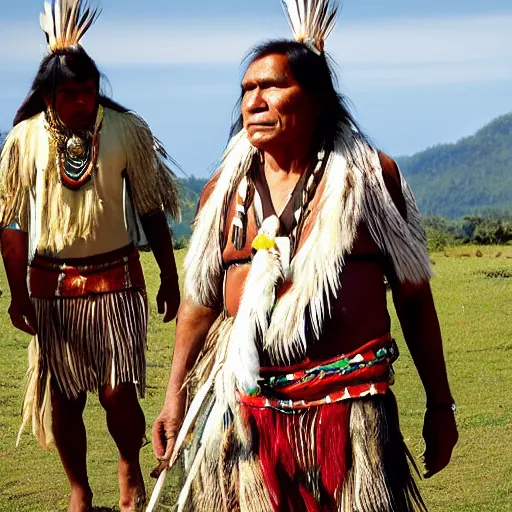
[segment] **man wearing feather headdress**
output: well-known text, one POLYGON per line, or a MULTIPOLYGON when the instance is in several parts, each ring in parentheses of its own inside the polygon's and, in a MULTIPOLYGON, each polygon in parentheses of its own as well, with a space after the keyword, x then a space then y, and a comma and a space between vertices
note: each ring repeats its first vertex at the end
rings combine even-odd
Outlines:
POLYGON ((82 417, 87 391, 97 391, 106 413, 108 428, 119 450, 120 507, 125 512, 144 509, 145 493, 138 455, 144 439, 145 420, 136 395, 145 395, 145 359, 147 320, 147 299, 137 246, 149 244, 161 269, 161 283, 157 298, 158 309, 167 323, 176 315, 180 298, 168 216, 179 217, 175 180, 165 162, 166 154, 143 119, 100 94, 100 72, 79 42, 99 13, 82 0, 55 0, 46 6, 40 22, 47 36, 50 52, 41 63, 30 93, 16 115, 14 126, 3 146, 0 163, 0 220, 2 253, 12 296, 9 314, 15 327, 33 335, 29 350, 29 381, 23 409, 23 425, 31 420, 34 433, 44 448, 55 442, 71 486, 70 512, 86 511, 92 508, 92 495, 86 471, 86 433, 82 417))
POLYGON ((163 409, 153 428, 154 449, 163 470, 175 461, 181 449, 186 446, 186 479, 177 504, 177 510, 262 512, 283 511, 403 512, 427 510, 409 470, 408 453, 399 429, 396 402, 390 389, 393 379, 392 364, 399 354, 390 333, 385 280, 389 282, 401 324, 426 392, 427 404, 424 427, 426 475, 432 475, 447 466, 457 439, 453 400, 448 384, 439 327, 429 284, 431 266, 414 197, 393 160, 374 149, 356 124, 333 85, 333 75, 322 46, 336 18, 337 4, 328 0, 284 0, 297 41, 271 41, 253 49, 242 83, 241 114, 220 167, 204 189, 186 262, 186 297, 179 311, 173 363, 163 409), (186 415, 186 388, 194 395, 186 415))

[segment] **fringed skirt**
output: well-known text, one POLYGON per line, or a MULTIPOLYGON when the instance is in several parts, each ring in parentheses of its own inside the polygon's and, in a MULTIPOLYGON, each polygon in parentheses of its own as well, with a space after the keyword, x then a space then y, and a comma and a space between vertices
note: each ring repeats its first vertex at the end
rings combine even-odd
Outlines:
POLYGON ((132 245, 117 251, 84 259, 63 261, 36 255, 31 265, 29 279, 32 299, 36 312, 38 334, 33 338, 29 351, 29 381, 24 404, 24 424, 32 417, 34 432, 44 446, 48 444, 45 439, 51 441, 49 413, 50 385, 55 387, 70 399, 76 398, 81 392, 96 391, 107 384, 115 388, 119 383, 130 382, 136 385, 140 395, 144 397, 146 381, 146 368, 147 304, 144 280, 137 251, 132 245))
POLYGON ((411 473, 409 455, 399 428, 397 407, 394 396, 390 390, 387 394, 304 409, 288 414, 268 408, 241 407, 242 426, 235 422, 208 448, 195 477, 190 494, 182 510, 198 512, 341 512, 423 512, 427 510, 411 473), (240 428, 249 429, 250 446, 246 446, 239 432, 240 428))
MULTIPOLYGON (((327 400, 293 401, 293 393, 288 393, 290 410, 284 411, 285 401, 260 400, 252 397, 240 400, 233 412, 215 392, 205 399, 197 419, 186 458, 186 479, 177 502, 177 511, 196 512, 422 512, 427 511, 410 469, 416 467, 407 449, 400 431, 396 400, 389 388, 380 390, 380 384, 389 383, 390 360, 394 358, 392 344, 384 339, 387 353, 373 343, 366 346, 354 360, 352 355, 346 359, 355 366, 354 372, 339 359, 329 364, 322 364, 304 388, 304 371, 292 375, 301 380, 302 385, 288 384, 294 391, 302 386, 305 399, 316 388, 321 388, 332 379, 327 400), (334 379, 343 384, 344 394, 332 393, 334 379), (366 389, 361 392, 361 377, 364 373, 366 389), (344 372, 336 374, 335 368, 343 368, 344 372)), ((230 329, 229 320, 220 320, 206 343, 221 350, 223 339, 230 329)), ((281 392, 287 385, 285 381, 293 378, 288 373, 282 383, 281 392)))
POLYGON ((141 396, 144 396, 146 383, 146 365, 145 361, 147 312, 145 294, 138 290, 126 290, 122 292, 107 293, 88 298, 44 299, 34 299, 37 319, 37 341, 39 353, 40 376, 43 380, 47 371, 61 392, 71 398, 75 398, 83 391, 95 391, 108 384, 115 388, 119 383, 128 382, 135 383, 141 396))

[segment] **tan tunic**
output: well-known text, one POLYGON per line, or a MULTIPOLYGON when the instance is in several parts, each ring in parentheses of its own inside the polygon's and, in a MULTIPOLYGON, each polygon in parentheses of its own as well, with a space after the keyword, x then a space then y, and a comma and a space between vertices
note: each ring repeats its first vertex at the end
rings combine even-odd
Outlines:
POLYGON ((85 257, 109 252, 127 245, 132 241, 127 229, 124 210, 124 185, 123 172, 126 168, 126 153, 121 138, 121 133, 116 128, 115 124, 106 123, 101 133, 100 144, 97 169, 94 176, 96 190, 102 207, 98 215, 98 221, 94 228, 90 238, 86 240, 82 239, 75 240, 72 245, 65 248, 55 256, 59 259, 85 257))

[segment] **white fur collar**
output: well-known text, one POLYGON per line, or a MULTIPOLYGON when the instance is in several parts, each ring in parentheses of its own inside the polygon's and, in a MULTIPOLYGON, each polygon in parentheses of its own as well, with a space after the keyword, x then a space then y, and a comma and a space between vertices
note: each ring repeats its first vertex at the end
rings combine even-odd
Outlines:
MULTIPOLYGON (((373 237, 382 252, 390 257, 400 280, 417 283, 431 278, 431 268, 419 216, 412 193, 402 178, 402 188, 407 206, 407 221, 402 218, 385 186, 378 154, 347 126, 329 157, 318 193, 322 190, 314 225, 307 239, 292 260, 287 279, 293 285, 275 304, 263 345, 276 363, 286 364, 305 355, 308 345, 320 338, 326 314, 330 308, 329 300, 340 293, 340 279, 344 265, 344 257, 351 251, 359 222, 365 220, 373 237), (312 327, 313 340, 306 337, 306 324, 312 327), (309 309, 309 320, 305 317, 309 309)), ((214 190, 198 215, 186 262, 186 291, 190 298, 209 307, 221 299, 223 276, 221 251, 227 199, 249 169, 256 150, 250 145, 245 132, 241 131, 230 143, 219 170, 220 175, 214 190)), ((269 302, 255 296, 254 301, 269 302)))

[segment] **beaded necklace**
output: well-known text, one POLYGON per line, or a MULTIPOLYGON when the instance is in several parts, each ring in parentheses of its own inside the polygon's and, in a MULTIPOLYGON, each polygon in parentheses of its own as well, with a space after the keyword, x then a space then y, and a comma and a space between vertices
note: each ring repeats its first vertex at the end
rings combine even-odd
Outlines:
MULTIPOLYGON (((254 198, 254 181, 253 172, 260 171, 263 164, 260 155, 259 162, 253 163, 249 171, 241 180, 237 190, 236 207, 236 211, 232 223, 232 235, 231 240, 237 251, 240 250, 245 246, 247 229, 247 211, 254 198)), ((297 241, 299 238, 305 221, 309 214, 309 206, 314 196, 323 175, 325 168, 325 149, 322 148, 317 154, 317 161, 314 168, 310 171, 302 192, 302 196, 300 204, 294 213, 294 224, 290 234, 288 237, 290 241, 290 253, 293 257, 297 247, 297 241)), ((258 159, 257 155, 254 160, 258 159)))
POLYGON ((95 125, 92 135, 84 135, 80 136, 72 132, 61 123, 56 120, 54 115, 50 109, 45 113, 45 125, 49 134, 50 150, 51 159, 55 159, 62 183, 67 189, 78 190, 90 181, 96 168, 99 149, 99 139, 105 110, 99 105, 95 125))

